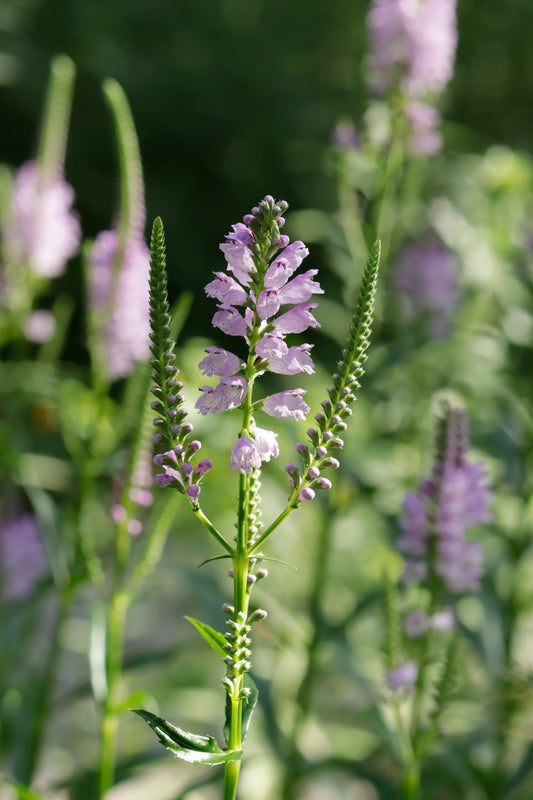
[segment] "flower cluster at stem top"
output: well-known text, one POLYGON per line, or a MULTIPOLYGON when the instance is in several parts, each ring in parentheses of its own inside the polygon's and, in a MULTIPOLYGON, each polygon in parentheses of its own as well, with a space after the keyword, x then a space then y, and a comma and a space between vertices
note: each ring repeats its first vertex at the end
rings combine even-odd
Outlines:
POLYGON ((316 268, 294 276, 309 251, 301 241, 289 242, 289 238, 279 232, 284 224, 283 214, 289 205, 284 201, 277 202, 268 194, 232 231, 220 246, 227 263, 227 272, 214 272, 215 279, 206 285, 206 294, 218 301, 218 308, 213 318, 213 325, 230 336, 245 338, 248 352, 245 361, 226 349, 215 347, 206 348, 206 356, 199 365, 203 374, 221 378, 216 386, 203 386, 196 407, 201 414, 216 413, 240 407, 243 411, 243 422, 240 434, 231 454, 231 468, 249 475, 264 462, 278 456, 277 433, 256 426, 254 414, 258 409, 273 417, 303 420, 310 410, 303 398, 305 390, 298 388, 283 391, 259 400, 253 401, 253 390, 255 379, 266 371, 286 375, 315 372, 309 344, 289 346, 285 337, 319 325, 312 313, 317 303, 309 302, 312 296, 323 291, 315 280, 316 268))

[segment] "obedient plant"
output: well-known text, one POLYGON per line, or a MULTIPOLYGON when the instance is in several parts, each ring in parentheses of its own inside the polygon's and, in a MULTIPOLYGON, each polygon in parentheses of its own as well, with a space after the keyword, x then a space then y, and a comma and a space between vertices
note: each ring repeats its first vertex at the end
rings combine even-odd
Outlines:
POLYGON ((145 213, 143 175, 138 143, 132 116, 123 90, 116 81, 109 79, 104 82, 104 93, 113 116, 120 166, 120 207, 115 228, 98 234, 88 256, 87 272, 92 358, 102 376, 109 380, 123 378, 131 373, 136 362, 146 361, 149 351, 148 289, 149 253, 144 238, 145 213))
POLYGON ((404 787, 406 800, 418 799, 421 767, 437 733, 440 719, 454 689, 456 661, 455 606, 458 598, 467 593, 477 591, 483 570, 480 541, 467 536, 471 527, 490 521, 491 494, 487 485, 483 462, 472 463, 467 458, 469 446, 466 413, 445 403, 437 428, 434 464, 429 477, 422 480, 416 492, 406 493, 401 523, 402 533, 396 545, 405 558, 405 567, 401 583, 418 588, 413 595, 418 601, 400 618, 395 590, 388 585, 386 595, 387 641, 386 646, 387 680, 396 714, 396 731, 399 743, 399 753, 404 769, 404 787), (402 697, 407 697, 409 704, 407 723, 402 715, 402 697), (435 679, 434 665, 439 662, 440 671, 435 679), (432 705, 427 707, 431 683, 432 705))
POLYGON ((3 272, 0 276, 2 299, 0 306, 5 306, 11 332, 21 332, 30 340, 39 342, 51 337, 54 327, 53 317, 47 310, 33 311, 34 303, 48 281, 63 274, 69 259, 78 252, 81 232, 78 216, 73 209, 74 191, 64 178, 64 163, 75 73, 74 63, 66 56, 60 55, 55 58, 52 65, 36 159, 25 162, 16 173, 13 180, 10 206, 2 223, 2 248, 3 272))
POLYGON ((440 135, 436 129, 440 121, 440 114, 433 106, 433 98, 443 91, 452 76, 457 42, 456 18, 455 13, 456 0, 374 0, 368 15, 368 25, 370 44, 368 83, 371 91, 379 96, 399 91, 404 120, 409 131, 410 149, 414 154, 425 155, 438 151, 442 143, 440 135))
POLYGON ((233 599, 222 606, 227 616, 227 629, 224 634, 197 620, 190 620, 209 644, 222 657, 227 671, 223 683, 226 695, 225 749, 211 737, 193 735, 146 711, 138 710, 167 748, 186 761, 211 764, 225 764, 224 799, 235 798, 244 740, 258 692, 249 674, 251 666, 251 634, 253 622, 266 617, 266 611, 251 606, 254 583, 267 576, 262 547, 273 532, 298 506, 313 499, 317 489, 329 489, 332 481, 322 473, 339 467, 336 455, 343 444, 340 435, 345 429, 366 358, 380 255, 379 242, 374 245, 363 278, 348 340, 321 411, 315 415, 315 425, 307 430, 309 442, 295 445, 302 464, 286 463, 290 493, 286 505, 269 525, 261 525, 260 481, 263 464, 279 456, 276 431, 257 425, 256 416, 303 420, 309 412, 303 389, 295 387, 257 399, 254 389, 265 372, 290 376, 314 371, 310 344, 289 345, 285 337, 318 326, 311 297, 322 292, 314 269, 296 273, 309 251, 301 241, 292 242, 281 232, 288 203, 267 196, 236 225, 221 246, 227 263, 227 272, 216 272, 205 293, 219 302, 212 324, 230 337, 245 340, 245 358, 221 347, 208 347, 199 367, 205 375, 219 377, 216 386, 203 386, 195 408, 202 414, 238 410, 241 417, 240 431, 227 461, 238 477, 237 536, 231 540, 210 521, 201 509, 200 496, 203 481, 213 465, 210 459, 200 457, 201 442, 195 438, 183 400, 170 334, 162 221, 154 222, 151 246, 150 301, 155 438, 160 451, 153 461, 162 469, 155 483, 184 493, 192 511, 225 551, 218 557, 232 561, 233 599))

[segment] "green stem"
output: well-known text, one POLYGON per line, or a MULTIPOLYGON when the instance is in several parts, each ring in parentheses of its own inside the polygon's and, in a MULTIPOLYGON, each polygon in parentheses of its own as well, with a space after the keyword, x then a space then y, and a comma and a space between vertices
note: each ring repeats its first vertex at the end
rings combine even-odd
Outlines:
POLYGON ((200 508, 192 506, 192 510, 195 515, 229 554, 233 556, 234 555, 234 551, 230 544, 225 539, 211 522, 200 508))
POLYGON ((419 800, 420 794, 420 766, 418 762, 414 762, 405 768, 403 787, 403 792, 405 800, 419 800))
POLYGON ((302 767, 301 758, 298 747, 298 741, 302 726, 309 714, 311 706, 311 693, 315 679, 318 653, 323 636, 324 621, 322 609, 322 600, 327 579, 328 557, 331 547, 332 517, 336 510, 330 498, 328 513, 323 515, 316 551, 316 557, 314 567, 314 573, 309 602, 309 614, 313 627, 312 634, 308 644, 306 669, 298 689, 295 706, 295 715, 288 745, 288 751, 286 759, 287 766, 280 800, 293 800, 297 783, 302 773, 302 767))
POLYGON ((122 668, 125 624, 129 601, 129 596, 124 592, 116 592, 111 598, 108 616, 108 630, 107 687, 107 696, 102 713, 101 738, 101 760, 100 765, 99 800, 104 800, 107 792, 112 786, 114 781, 118 727, 118 714, 117 710, 119 685, 122 668))
POLYGON ((396 192, 398 185, 398 176, 404 160, 404 141, 401 132, 396 132, 392 141, 384 172, 383 189, 377 217, 376 227, 377 235, 382 243, 382 263, 386 263, 391 247, 397 213, 396 192))

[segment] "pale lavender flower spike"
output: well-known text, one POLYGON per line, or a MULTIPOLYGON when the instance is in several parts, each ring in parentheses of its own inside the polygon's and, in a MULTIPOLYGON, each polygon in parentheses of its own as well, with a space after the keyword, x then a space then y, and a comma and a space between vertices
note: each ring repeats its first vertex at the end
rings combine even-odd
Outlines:
POLYGON ((72 209, 75 194, 72 188, 59 173, 49 177, 42 173, 36 161, 28 161, 19 168, 14 180, 11 214, 4 231, 5 245, 9 260, 19 264, 26 264, 32 272, 44 278, 55 278, 63 274, 68 260, 76 254, 79 248, 81 231, 78 215, 72 209))
POLYGON ((112 381, 126 376, 132 371, 135 362, 144 360, 148 357, 149 337, 149 324, 147 294, 149 270, 149 250, 140 233, 132 234, 119 254, 119 237, 117 231, 102 231, 96 238, 89 258, 89 303, 92 310, 102 315, 102 333, 107 375, 112 381))
POLYGON ((399 550, 406 556, 407 562, 403 580, 441 585, 444 590, 455 595, 475 590, 478 586, 483 570, 481 547, 478 540, 467 540, 468 528, 491 520, 490 509, 491 494, 486 484, 484 467, 481 462, 473 464, 467 461, 468 440, 466 414, 463 410, 446 406, 444 416, 440 421, 437 442, 437 451, 431 476, 421 482, 416 493, 407 493, 404 503, 404 515, 401 521, 402 534, 397 543, 399 550))
MULTIPOLYGON (((229 274, 215 271, 215 279, 206 285, 205 293, 219 301, 218 309, 213 318, 213 325, 228 335, 243 338, 248 346, 247 361, 222 348, 212 347, 205 349, 208 354, 199 364, 203 374, 220 376, 219 384, 213 387, 203 386, 196 407, 201 414, 216 413, 242 405, 256 377, 266 371, 287 375, 315 371, 310 354, 311 345, 305 344, 288 346, 284 340, 287 334, 300 332, 319 325, 311 312, 317 305, 309 301, 313 294, 323 293, 319 283, 314 280, 317 269, 294 275, 309 252, 300 240, 290 244, 288 237, 278 232, 284 223, 282 215, 288 205, 283 201, 276 203, 269 195, 239 223, 232 226, 232 231, 220 247, 225 257, 229 274), (236 375, 244 369, 244 378, 236 375)), ((257 427, 251 412, 231 454, 231 467, 248 475, 279 452, 275 432, 257 427)), ((262 410, 271 416, 302 420, 310 409, 303 399, 304 389, 297 388, 277 393, 253 404, 253 409, 262 410)))
POLYGON ((370 36, 370 86, 378 94, 397 87, 411 97, 422 97, 428 93, 437 93, 443 90, 453 74, 454 61, 457 42, 456 11, 456 0, 374 0, 367 19, 370 36))
POLYGON ((455 255, 436 237, 426 236, 419 243, 406 245, 400 250, 394 267, 395 271, 392 280, 393 287, 400 295, 404 303, 404 311, 407 318, 420 320, 429 334, 436 337, 441 337, 449 333, 452 318, 459 302, 459 292, 457 282, 457 265, 455 255))
POLYGON ((136 135, 127 99, 118 83, 109 79, 104 85, 104 91, 115 120, 119 145, 127 156, 120 160, 121 176, 121 197, 120 212, 116 228, 99 233, 89 254, 88 273, 89 304, 97 332, 100 362, 108 378, 113 381, 131 374, 136 362, 146 360, 149 355, 149 310, 148 293, 149 271, 149 250, 144 239, 145 209, 142 170, 136 135))

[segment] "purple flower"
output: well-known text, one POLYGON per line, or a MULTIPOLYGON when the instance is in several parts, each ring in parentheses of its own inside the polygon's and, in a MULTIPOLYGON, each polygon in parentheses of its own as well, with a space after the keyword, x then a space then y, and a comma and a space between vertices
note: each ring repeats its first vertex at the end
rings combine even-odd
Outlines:
POLYGON ((373 0, 367 19, 370 38, 369 84, 376 93, 383 93, 398 87, 407 95, 421 97, 428 93, 437 93, 443 90, 453 74, 457 35, 455 11, 456 0, 373 0))
POLYGON ((228 305, 241 305, 246 303, 248 296, 244 288, 231 277, 221 272, 215 272, 216 279, 205 286, 205 291, 208 296, 216 299, 222 303, 228 305))
POLYGON ((253 241, 253 235, 251 230, 247 226, 242 223, 238 223, 232 226, 233 232, 226 236, 226 243, 220 244, 220 249, 224 254, 228 265, 228 269, 233 272, 238 281, 246 285, 250 283, 252 274, 255 269, 253 258, 249 246, 253 241))
POLYGON ((230 377, 226 378, 222 378, 216 387, 204 386, 199 390, 204 393, 197 401, 195 406, 201 414, 205 415, 209 413, 219 413, 239 406, 246 392, 247 385, 245 377, 230 377))
POLYGON ((248 329, 247 322, 236 309, 231 306, 224 304, 218 306, 219 310, 215 314, 212 320, 212 324, 216 327, 220 328, 224 333, 234 336, 246 336, 248 329))
POLYGON ((406 691, 412 689, 418 677, 418 668, 415 662, 411 661, 408 661, 387 673, 387 684, 390 690, 395 691, 403 690, 406 691))
POLYGON ((4 596, 13 599, 21 598, 29 593, 39 578, 46 573, 46 558, 37 522, 33 514, 29 513, 24 513, 10 519, 0 521, 0 575, 4 596))
POLYGON ((126 376, 131 373, 135 362, 147 359, 149 354, 149 312, 148 301, 149 251, 144 241, 138 236, 131 237, 125 244, 122 251, 118 252, 118 235, 116 231, 103 231, 97 236, 89 257, 89 303, 99 322, 102 341, 102 349, 108 377, 113 380, 126 376))
POLYGON ((279 293, 281 304, 294 304, 307 302, 313 294, 323 294, 323 290, 318 282, 311 280, 318 272, 315 268, 299 275, 280 289, 279 293))
POLYGON ((271 457, 277 458, 279 454, 279 448, 277 442, 277 434, 272 431, 255 426, 253 431, 256 448, 262 462, 269 461, 271 457))
POLYGON ((436 109, 431 106, 416 100, 412 100, 408 102, 405 110, 410 132, 410 141, 409 145, 412 154, 416 156, 423 156, 432 155, 440 151, 442 144, 442 136, 437 129, 442 119, 441 115, 436 109))
POLYGON ((271 372, 279 374, 292 375, 296 374, 300 372, 314 373, 314 364, 309 354, 313 345, 305 344, 297 346, 288 347, 282 337, 272 334, 267 334, 256 344, 255 351, 257 355, 268 360, 268 368, 271 372))
POLYGON ((360 140, 353 122, 345 120, 341 120, 337 124, 334 129, 331 136, 333 144, 343 148, 357 150, 360 146, 360 140))
POLYGON ((281 304, 281 293, 276 289, 266 289, 261 291, 257 300, 257 312, 260 319, 263 320, 270 318, 278 312, 281 304))
POLYGON ((420 319, 430 334, 437 337, 447 335, 451 320, 457 307, 459 298, 456 277, 456 261, 452 252, 435 238, 427 236, 419 244, 407 245, 400 251, 392 280, 393 288, 405 299, 404 312, 408 319, 420 319))
POLYGON ((253 470, 261 468, 261 459, 255 441, 244 433, 238 439, 231 453, 231 469, 240 471, 245 474, 251 474, 253 470))
POLYGON ((50 340, 54 335, 56 326, 53 314, 49 311, 41 309, 30 313, 24 322, 24 335, 29 341, 40 344, 50 340))
POLYGON ((468 445, 466 416, 463 410, 446 407, 444 418, 440 421, 436 456, 431 476, 420 483, 417 493, 407 493, 404 503, 404 515, 401 521, 403 532, 398 541, 398 549, 407 556, 407 566, 403 577, 404 581, 423 582, 437 576, 448 591, 454 594, 475 590, 482 573, 482 556, 479 541, 465 539, 470 527, 490 520, 489 506, 492 495, 484 481, 484 466, 480 463, 473 464, 466 461, 468 445))
POLYGON ((229 377, 234 375, 241 369, 241 363, 238 357, 222 348, 212 346, 203 349, 209 354, 199 363, 199 369, 205 374, 209 376, 216 375, 223 377, 229 377))
POLYGON ((302 388, 301 389, 288 390, 275 394, 269 396, 264 399, 262 405, 262 410, 271 416, 281 418, 285 418, 292 417, 299 421, 304 420, 310 409, 303 399, 305 392, 302 388))
POLYGON ((307 304, 295 306, 294 308, 277 318, 274 324, 276 332, 282 335, 292 333, 301 333, 309 327, 320 327, 320 325, 309 310, 317 307, 317 303, 307 303, 307 304))
POLYGON ((60 177, 46 178, 42 175, 36 162, 28 161, 19 168, 14 180, 12 202, 10 215, 4 230, 5 246, 8 260, 16 264, 27 264, 30 270, 36 274, 45 278, 56 278, 64 272, 67 261, 78 252, 81 235, 80 223, 77 215, 72 209, 74 194, 73 188, 60 177))

